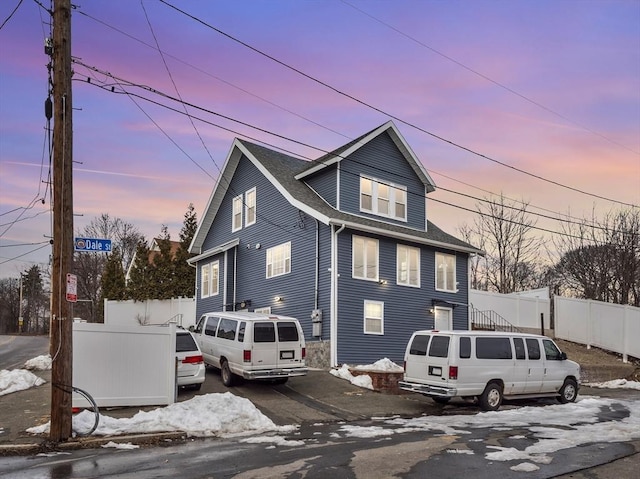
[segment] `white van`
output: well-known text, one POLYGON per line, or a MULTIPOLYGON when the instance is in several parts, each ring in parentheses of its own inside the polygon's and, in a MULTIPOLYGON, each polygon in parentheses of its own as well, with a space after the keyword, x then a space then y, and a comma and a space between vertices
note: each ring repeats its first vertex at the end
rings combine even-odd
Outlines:
POLYGON ((236 375, 248 379, 269 379, 279 383, 285 383, 289 377, 307 375, 308 369, 305 365, 306 349, 304 335, 297 319, 290 317, 250 312, 213 312, 202 315, 192 330, 202 352, 205 363, 220 369, 223 383, 228 387, 233 385, 236 375))
POLYGON ((533 334, 475 331, 446 331, 427 330, 415 332, 408 343, 404 359, 404 380, 398 383, 401 389, 429 396, 437 402, 446 403, 453 397, 476 398, 483 410, 497 410, 504 399, 554 397, 563 403, 575 401, 578 393, 580 377, 580 368, 578 364, 569 360, 550 338, 533 334))

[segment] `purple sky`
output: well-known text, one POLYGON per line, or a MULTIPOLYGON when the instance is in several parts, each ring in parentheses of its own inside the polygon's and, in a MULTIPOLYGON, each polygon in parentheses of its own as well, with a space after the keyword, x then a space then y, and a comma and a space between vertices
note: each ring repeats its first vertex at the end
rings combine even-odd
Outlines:
MULTIPOLYGON (((562 184, 624 203, 640 205, 640 3, 636 1, 356 1, 167 1, 202 21, 205 25, 158 1, 74 1, 72 53, 80 62, 120 78, 177 97, 172 78, 182 99, 216 113, 316 148, 312 149, 205 112, 188 110, 218 127, 195 120, 196 131, 185 115, 94 86, 114 81, 79 64, 74 65, 74 207, 76 231, 104 212, 132 223, 150 239, 166 224, 176 240, 189 202, 194 204, 199 219, 235 136, 244 136, 313 159, 392 119, 440 188, 428 197, 474 210, 476 201, 442 189, 479 197, 494 193, 531 202, 530 210, 548 215, 568 213, 580 218, 625 207, 621 204, 568 190, 490 161, 481 155, 562 184), (210 28, 215 28, 273 58, 268 58, 210 28), (171 76, 154 44, 157 39, 171 76), (304 73, 307 78, 273 59, 304 73)), ((12 276, 36 263, 48 261, 50 248, 41 244, 50 233, 49 197, 25 211, 32 201, 43 197, 48 170, 43 104, 47 93, 47 58, 42 45, 49 34, 48 14, 32 0, 25 0, 0 33, 0 277, 12 276)), ((475 216, 465 210, 430 201, 429 218, 451 234, 475 216)), ((126 90, 181 110, 179 103, 128 85, 126 90)), ((0 5, 0 22, 9 17, 19 0, 4 0, 0 5)), ((537 226, 558 231, 559 223, 539 217, 537 226)))

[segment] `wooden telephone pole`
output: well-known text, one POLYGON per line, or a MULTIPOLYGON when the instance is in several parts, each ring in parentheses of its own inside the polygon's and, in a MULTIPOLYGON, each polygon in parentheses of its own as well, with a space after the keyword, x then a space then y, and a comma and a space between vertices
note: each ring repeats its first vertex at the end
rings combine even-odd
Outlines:
POLYGON ((71 0, 53 0, 53 116, 54 120, 53 139, 53 258, 51 282, 52 290, 50 336, 50 352, 52 360, 51 415, 50 439, 55 442, 65 441, 71 437, 72 431, 72 322, 70 306, 66 296, 67 273, 71 273, 73 258, 73 206, 72 183, 72 131, 71 46, 71 0))

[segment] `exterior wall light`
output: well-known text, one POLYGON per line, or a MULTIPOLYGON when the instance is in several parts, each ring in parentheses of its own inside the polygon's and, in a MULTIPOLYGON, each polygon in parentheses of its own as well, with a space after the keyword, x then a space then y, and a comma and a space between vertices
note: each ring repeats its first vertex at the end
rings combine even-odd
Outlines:
POLYGON ((279 296, 275 296, 274 299, 274 301, 279 302, 283 301, 283 297, 279 296))

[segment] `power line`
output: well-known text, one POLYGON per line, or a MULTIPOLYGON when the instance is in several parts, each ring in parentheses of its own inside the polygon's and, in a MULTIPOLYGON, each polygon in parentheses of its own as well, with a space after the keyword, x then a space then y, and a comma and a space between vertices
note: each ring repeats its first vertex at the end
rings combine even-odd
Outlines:
POLYGON ((9 15, 2 23, 0 26, 0 30, 2 29, 13 16, 21 5, 23 1, 24 0, 19 0, 18 4, 16 6, 12 12, 9 15))
POLYGON ((573 187, 558 182, 527 171, 483 154, 436 134, 373 105, 364 101, 306 73, 297 68, 292 66, 229 34, 219 29, 199 18, 173 5, 165 0, 158 0, 162 3, 208 28, 254 52, 294 72, 343 96, 373 110, 432 137, 464 151, 502 166, 545 182, 585 195, 635 208, 639 206, 592 193, 573 187))
MULTIPOLYGON (((508 219, 487 214, 487 213, 457 205, 430 197, 431 201, 443 204, 484 216, 489 217, 524 226, 529 226, 533 229, 562 236, 577 238, 576 236, 566 233, 530 225, 525 225, 508 219)), ((113 93, 132 95, 149 102, 183 115, 188 115, 183 111, 176 109, 164 104, 136 94, 125 91, 119 92, 110 87, 91 83, 94 86, 113 93)), ((566 223, 573 224, 583 225, 593 229, 598 229, 609 232, 608 228, 595 225, 588 225, 583 222, 579 222, 557 218, 529 211, 525 211, 528 214, 566 223)), ((247 137, 255 141, 277 148, 277 147, 256 138, 248 137, 247 135, 216 124, 192 115, 192 118, 243 137, 247 137)), ((302 143, 295 140, 246 123, 227 117, 230 121, 234 121, 269 134, 282 138, 295 143, 302 143)), ((128 83, 129 86, 141 87, 148 91, 155 93, 165 98, 178 102, 184 101, 150 88, 128 83)), ((492 203, 491 200, 485 199, 443 188, 439 189, 486 203, 492 203)), ((99 70, 94 67, 89 67, 83 63, 76 60, 75 62, 92 70, 100 71, 103 74, 111 78, 118 78, 113 75, 99 70)), ((205 112, 217 115, 215 112, 187 103, 192 106, 205 112)), ((505 208, 515 210, 521 210, 521 208, 508 205, 501 205, 505 208)), ((326 153, 331 152, 306 144, 304 145, 326 153)), ((389 173, 389 171, 367 165, 385 173, 389 173)), ((281 228, 284 226, 271 222, 270 223, 281 228)), ((344 171, 343 172, 358 176, 356 173, 344 171)), ((303 157, 309 160, 313 159, 303 156, 303 157)), ((410 192, 408 193, 416 195, 416 193, 410 192)), ((222 173, 217 166, 223 179, 222 173)), ((236 194, 231 187, 232 193, 236 194)), ((357 163, 362 163, 352 160, 357 163)), ((224 178, 229 183, 228 179, 224 178)))
POLYGON ((494 84, 495 85, 537 107, 562 119, 572 124, 609 142, 627 150, 637 155, 640 154, 639 152, 608 137, 592 129, 573 120, 503 84, 451 57, 428 45, 412 36, 359 8, 345 0, 340 0, 346 5, 401 35, 413 42, 423 47, 481 78, 494 84))

